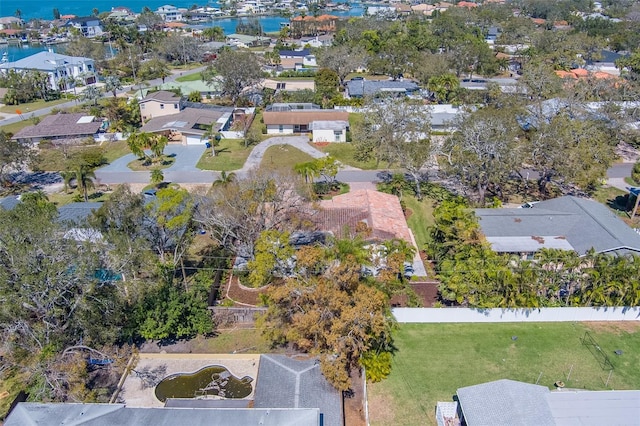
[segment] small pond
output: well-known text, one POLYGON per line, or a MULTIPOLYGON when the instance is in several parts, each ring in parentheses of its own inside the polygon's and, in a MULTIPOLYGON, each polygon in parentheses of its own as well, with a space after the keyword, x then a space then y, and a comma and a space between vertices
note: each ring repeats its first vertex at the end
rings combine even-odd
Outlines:
POLYGON ((167 398, 190 398, 201 397, 210 395, 228 398, 244 398, 250 395, 252 391, 252 378, 247 376, 240 379, 234 376, 224 366, 208 366, 194 373, 180 373, 169 376, 163 379, 155 388, 155 395, 161 402, 165 402, 167 398))

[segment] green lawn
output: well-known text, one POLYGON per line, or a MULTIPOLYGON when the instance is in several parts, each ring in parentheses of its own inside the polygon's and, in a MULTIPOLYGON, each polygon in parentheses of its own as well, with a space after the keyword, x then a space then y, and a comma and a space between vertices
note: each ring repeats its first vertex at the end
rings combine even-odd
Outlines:
POLYGON ((54 100, 46 102, 42 100, 37 101, 18 105, 6 105, 0 108, 0 113, 8 113, 15 114, 16 110, 20 110, 23 116, 28 117, 30 112, 47 107, 49 107, 64 103, 69 101, 70 99, 61 98, 61 99, 54 100))
POLYGON ((311 156, 290 145, 275 145, 277 146, 272 146, 266 150, 260 166, 265 169, 284 170, 292 170, 296 164, 312 161, 315 160, 311 156))
POLYGON ((264 339, 260 331, 256 329, 234 329, 221 332, 218 336, 211 338, 198 337, 190 341, 193 353, 211 353, 215 354, 234 353, 267 353, 282 352, 273 349, 268 341, 264 339))
MULTIPOLYGON (((59 207, 74 202, 74 198, 80 193, 76 191, 68 192, 61 191, 56 193, 47 194, 49 201, 53 203, 59 207)), ((89 190, 89 202, 103 202, 108 200, 111 193, 104 193, 100 191, 89 190)))
POLYGON ((342 163, 347 165, 365 170, 383 169, 388 168, 388 164, 382 161, 376 168, 376 161, 373 159, 365 162, 356 160, 354 157, 355 153, 354 145, 350 143, 331 143, 325 146, 318 146, 311 144, 314 147, 324 152, 328 153, 342 163))
POLYGON ((195 73, 189 74, 178 77, 175 80, 179 82, 186 82, 197 81, 201 80, 201 73, 197 72, 195 73))
POLYGON ((435 406, 437 401, 450 401, 458 388, 505 378, 533 383, 540 377, 539 384, 552 388, 555 381, 563 381, 568 388, 597 390, 610 389, 637 389, 640 382, 640 326, 635 323, 503 323, 499 324, 401 324, 394 336, 398 350, 394 358, 391 375, 384 381, 369 385, 369 403, 372 425, 402 425, 435 424, 435 406), (607 388, 605 385, 609 372, 602 369, 593 354, 580 341, 588 329, 615 367, 607 388), (621 349, 624 355, 618 356, 612 352, 621 349))
POLYGON ((626 192, 614 187, 602 186, 593 194, 593 198, 597 201, 609 207, 613 211, 620 216, 627 218, 628 216, 626 212, 626 192))
POLYGON ((419 249, 423 250, 427 241, 427 228, 434 224, 433 213, 434 208, 433 204, 433 200, 425 198, 421 201, 418 201, 415 197, 408 195, 404 195, 402 199, 406 206, 409 215, 407 222, 415 237, 419 249))
MULTIPOLYGON (((81 151, 87 149, 95 148, 95 146, 72 146, 66 148, 66 153, 59 147, 44 148, 39 152, 37 166, 38 170, 51 171, 59 171, 67 169, 67 162, 66 158, 73 154, 81 151)), ((123 156, 130 153, 130 151, 125 141, 118 141, 114 142, 105 142, 99 146, 102 149, 107 162, 110 163, 123 156)))
POLYGON ((231 171, 241 169, 253 148, 252 146, 245 148, 242 139, 222 139, 216 147, 216 155, 212 157, 210 148, 204 152, 196 166, 198 168, 204 170, 231 171))
POLYGON ((16 134, 19 131, 26 127, 31 126, 34 124, 31 120, 27 119, 20 121, 2 126, 0 126, 0 131, 4 131, 6 133, 16 134))
POLYGON ((171 166, 175 162, 175 158, 164 156, 162 158, 147 165, 145 165, 145 159, 136 159, 128 163, 127 166, 130 169, 134 171, 151 171, 155 169, 165 169, 171 166))

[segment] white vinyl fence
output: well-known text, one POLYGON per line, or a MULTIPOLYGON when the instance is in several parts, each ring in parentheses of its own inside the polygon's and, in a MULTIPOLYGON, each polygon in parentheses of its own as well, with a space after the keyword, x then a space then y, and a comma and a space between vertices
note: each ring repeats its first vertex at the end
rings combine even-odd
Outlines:
POLYGON ((399 323, 479 323, 484 322, 488 323, 497 322, 569 322, 592 321, 640 321, 640 307, 560 307, 556 308, 538 308, 502 309, 498 308, 490 309, 456 308, 396 308, 392 309, 393 314, 399 323))

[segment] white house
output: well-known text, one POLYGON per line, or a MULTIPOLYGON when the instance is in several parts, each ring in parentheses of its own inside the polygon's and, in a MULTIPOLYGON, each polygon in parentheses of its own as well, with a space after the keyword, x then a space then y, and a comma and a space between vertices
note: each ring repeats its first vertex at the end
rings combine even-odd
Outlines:
POLYGON ((174 6, 170 5, 165 5, 158 8, 155 12, 156 14, 160 15, 165 22, 174 22, 183 20, 182 14, 179 9, 174 6))
POLYGON ((346 132, 348 125, 349 113, 344 111, 311 109, 296 109, 288 111, 265 111, 263 114, 263 121, 267 128, 267 134, 282 134, 305 133, 313 132, 314 141, 331 142, 337 142, 339 138, 341 143, 346 141, 346 132), (340 132, 339 136, 334 132, 340 132))
POLYGON ((346 135, 349 125, 347 121, 338 120, 332 121, 319 120, 311 122, 309 127, 312 132, 312 142, 346 142, 346 135))
POLYGON ((100 19, 96 17, 90 16, 88 17, 77 17, 69 20, 65 26, 75 28, 79 30, 83 36, 91 38, 102 35, 103 31, 101 25, 100 19))
POLYGON ((10 17, 0 17, 0 30, 9 29, 19 28, 23 28, 24 26, 24 22, 22 19, 12 16, 8 16, 10 17))
POLYGON ((14 62, 8 62, 0 64, 0 73, 5 73, 12 69, 19 71, 37 70, 45 73, 49 75, 50 88, 57 90, 61 87, 65 87, 65 80, 71 77, 80 79, 86 84, 92 84, 96 82, 96 73, 94 60, 90 58, 69 56, 55 53, 48 51, 43 51, 14 62))

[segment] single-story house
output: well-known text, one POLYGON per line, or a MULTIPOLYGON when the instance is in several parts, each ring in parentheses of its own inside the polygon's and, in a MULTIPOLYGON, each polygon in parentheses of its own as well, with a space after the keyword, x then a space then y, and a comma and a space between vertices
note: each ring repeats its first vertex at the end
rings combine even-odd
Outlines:
POLYGON ((314 80, 297 80, 279 81, 268 79, 264 79, 260 84, 261 88, 266 88, 278 91, 293 92, 303 90, 308 90, 315 91, 315 84, 314 80))
POLYGON ((353 79, 345 83, 348 97, 360 98, 365 97, 379 96, 383 94, 408 95, 418 91, 420 87, 415 83, 408 80, 377 80, 353 79))
POLYGON ((170 142, 177 142, 186 145, 203 145, 208 141, 203 137, 211 125, 215 131, 227 130, 232 121, 233 108, 228 107, 206 108, 197 108, 187 107, 180 111, 171 115, 167 115, 153 118, 146 122, 140 130, 144 132, 157 133, 166 136, 170 142))
POLYGON ((226 36, 226 41, 231 45, 242 47, 253 47, 262 46, 270 42, 270 38, 268 37, 253 36, 244 34, 238 34, 234 33, 226 36))
MULTIPOLYGON (((307 133, 312 131, 311 123, 316 122, 324 122, 316 126, 321 135, 325 135, 327 130, 328 122, 348 122, 349 118, 349 113, 344 111, 328 110, 321 110, 296 109, 288 111, 265 111, 263 114, 263 121, 267 128, 267 134, 282 134, 307 133)), ((347 128, 344 128, 339 136, 342 140, 344 132, 345 141, 347 128)), ((337 128, 342 125, 330 125, 337 128)))
POLYGON ((344 232, 348 233, 347 237, 355 236, 358 224, 364 223, 372 231, 367 240, 373 242, 379 242, 392 239, 399 239, 405 241, 416 249, 412 267, 417 276, 426 276, 426 271, 423 263, 419 255, 419 251, 412 232, 407 223, 399 200, 397 196, 373 190, 363 189, 336 196, 329 200, 320 200, 319 205, 320 209, 313 219, 317 229, 325 232, 329 232, 338 237, 344 237, 344 232))
POLYGON ((5 73, 12 69, 19 71, 25 71, 34 70, 46 73, 49 77, 49 85, 51 89, 57 90, 61 87, 65 87, 65 78, 70 77, 81 78, 85 84, 92 84, 96 82, 95 65, 94 60, 90 58, 80 57, 76 57, 54 53, 49 51, 43 51, 13 62, 0 63, 0 71, 5 73))
POLYGON ((457 402, 442 403, 438 402, 436 414, 437 425, 462 424, 470 426, 509 425, 531 426, 590 425, 635 425, 640 417, 640 390, 598 391, 559 389, 552 392, 545 386, 504 379, 477 385, 457 389, 457 402), (450 404, 457 405, 457 410, 453 413, 442 408, 450 404))
POLYGON ((182 98, 174 93, 166 90, 160 90, 160 91, 148 93, 139 103, 141 118, 143 123, 148 120, 154 118, 174 114, 182 109, 182 98))
POLYGON ((346 142, 346 136, 349 125, 348 121, 342 121, 338 120, 334 121, 324 121, 320 120, 311 122, 309 128, 312 133, 312 142, 346 142))
POLYGON ((173 89, 179 89, 183 94, 187 95, 193 92, 199 92, 202 97, 210 96, 211 97, 220 95, 222 91, 222 78, 215 78, 210 85, 201 80, 180 82, 176 81, 169 82, 162 84, 160 88, 164 91, 165 90, 169 91, 173 89))
POLYGON ((319 426, 329 424, 321 422, 319 410, 307 408, 288 408, 284 409, 270 408, 198 408, 194 407, 184 408, 144 408, 128 407, 124 404, 78 403, 39 403, 23 402, 18 404, 5 421, 5 426, 17 426, 41 424, 129 425, 172 425, 187 424, 197 426, 259 425, 268 426, 319 426))
POLYGON ((605 206, 595 201, 571 196, 565 196, 536 203, 530 208, 475 209, 475 213, 478 217, 481 229, 494 251, 505 253, 517 253, 523 255, 530 255, 544 248, 576 251, 580 255, 584 255, 593 248, 597 253, 609 253, 619 255, 640 254, 640 236, 605 206))
POLYGON ((17 132, 12 138, 22 142, 37 143, 45 139, 47 140, 63 142, 75 142, 89 137, 94 138, 97 136, 102 125, 102 121, 93 116, 88 116, 83 113, 64 114, 60 113, 55 115, 51 115, 43 118, 37 125, 29 126, 17 132))
POLYGON ((342 405, 342 394, 333 387, 325 378, 322 373, 317 359, 306 357, 298 359, 284 355, 270 354, 261 354, 256 382, 254 406, 256 409, 277 408, 315 408, 320 410, 321 424, 338 426, 344 425, 342 405))

